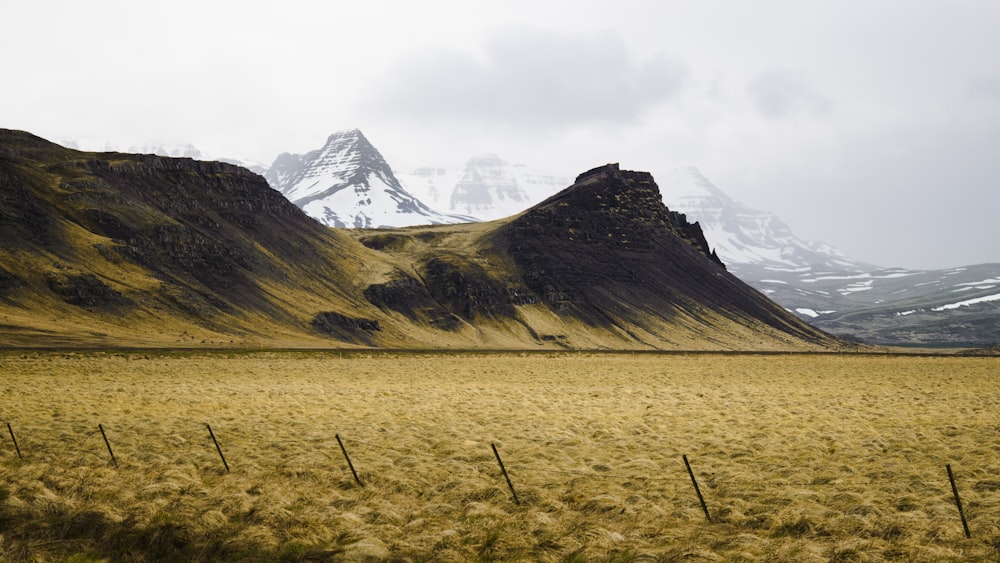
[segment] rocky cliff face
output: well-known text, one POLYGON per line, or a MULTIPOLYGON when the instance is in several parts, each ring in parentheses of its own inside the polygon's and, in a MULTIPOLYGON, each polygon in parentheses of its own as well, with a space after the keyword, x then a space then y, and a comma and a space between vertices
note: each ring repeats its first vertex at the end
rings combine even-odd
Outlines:
POLYGON ((561 309, 578 311, 589 323, 606 324, 612 316, 629 314, 613 296, 630 294, 630 302, 646 303, 653 314, 669 320, 679 314, 705 319, 704 311, 725 317, 748 315, 782 331, 790 331, 806 338, 817 338, 816 333, 728 273, 714 252, 710 251, 699 226, 688 222, 683 214, 671 212, 663 205, 661 195, 650 173, 623 171, 616 165, 607 165, 580 175, 574 185, 533 208, 500 230, 514 260, 523 271, 526 285, 543 300, 561 309))

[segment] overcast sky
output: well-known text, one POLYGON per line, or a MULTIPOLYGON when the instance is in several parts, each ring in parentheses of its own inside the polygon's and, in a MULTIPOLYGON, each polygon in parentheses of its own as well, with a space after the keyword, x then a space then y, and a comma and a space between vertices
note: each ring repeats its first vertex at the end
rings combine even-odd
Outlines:
POLYGON ((693 164, 726 193, 750 207, 777 213, 799 237, 829 243, 855 259, 886 266, 940 268, 1000 261, 1000 7, 997 0, 805 1, 475 1, 225 2, 219 1, 95 2, 31 0, 0 3, 0 127, 22 129, 53 140, 109 141, 123 147, 155 143, 192 143, 205 153, 270 164, 278 153, 317 149, 333 131, 359 127, 398 171, 423 166, 459 166, 470 156, 493 151, 507 160, 570 176, 606 162, 655 173, 693 164))

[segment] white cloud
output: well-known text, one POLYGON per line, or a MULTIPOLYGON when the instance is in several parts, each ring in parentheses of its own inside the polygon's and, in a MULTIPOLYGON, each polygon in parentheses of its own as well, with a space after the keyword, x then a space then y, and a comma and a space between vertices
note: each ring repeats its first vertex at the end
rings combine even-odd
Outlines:
POLYGON ((688 72, 685 66, 659 55, 637 61, 620 35, 611 32, 564 34, 523 26, 508 26, 490 35, 481 58, 453 48, 425 49, 407 56, 392 68, 391 74, 375 85, 367 110, 377 113, 386 113, 419 121, 462 120, 474 128, 478 122, 505 123, 531 129, 542 129, 600 122, 635 122, 648 108, 676 96, 687 78, 688 72))
POLYGON ((749 84, 747 90, 757 110, 769 118, 783 118, 802 114, 823 115, 830 113, 832 104, 801 71, 777 70, 770 70, 759 73, 749 84))

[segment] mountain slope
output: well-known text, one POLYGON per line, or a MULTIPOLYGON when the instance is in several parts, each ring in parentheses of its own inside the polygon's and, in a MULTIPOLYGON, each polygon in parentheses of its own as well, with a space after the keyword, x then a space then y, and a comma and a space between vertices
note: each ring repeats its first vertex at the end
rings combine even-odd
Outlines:
POLYGON ((494 222, 405 228, 392 230, 329 229, 313 221, 256 175, 228 164, 128 154, 76 152, 21 132, 0 131, 0 346, 362 346, 434 348, 817 349, 844 344, 798 320, 732 277, 708 254, 699 228, 663 207, 651 176, 606 167, 581 177, 578 183, 518 217, 494 222))
POLYGON ((622 341, 654 349, 717 347, 756 348, 839 345, 833 339, 794 317, 735 278, 708 252, 700 228, 664 207, 657 187, 649 173, 620 171, 615 164, 582 174, 572 186, 516 217, 477 225, 354 233, 364 245, 418 265, 412 274, 402 270, 385 283, 369 288, 377 304, 406 316, 447 323, 446 310, 455 311, 460 319, 480 327, 498 323, 522 338, 569 347, 605 347, 607 341, 622 341), (430 298, 415 296, 422 279, 431 290, 430 298))
POLYGON ((343 305, 357 260, 355 243, 309 219, 256 175, 233 165, 144 155, 83 153, 66 149, 21 132, 1 130, 0 135, 0 269, 4 344, 120 343, 147 344, 237 343, 262 339, 278 342, 290 337, 299 340, 317 307, 343 305))
POLYGON ((269 184, 312 217, 329 226, 364 228, 467 222, 472 218, 442 214, 432 210, 408 192, 397 179, 383 157, 358 129, 334 133, 321 148, 303 155, 280 154, 265 175, 269 184))
POLYGON ((959 347, 983 346, 1000 341, 1000 264, 981 264, 945 270, 928 270, 882 269, 851 276, 826 275, 803 277, 798 280, 799 290, 787 298, 787 302, 809 305, 826 302, 825 308, 816 310, 812 323, 821 328, 879 344, 959 347))

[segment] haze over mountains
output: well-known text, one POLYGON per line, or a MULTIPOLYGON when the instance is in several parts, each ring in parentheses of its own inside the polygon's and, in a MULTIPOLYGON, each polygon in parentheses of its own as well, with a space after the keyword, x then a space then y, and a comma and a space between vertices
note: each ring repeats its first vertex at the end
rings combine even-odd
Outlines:
MULTIPOLYGON (((658 176, 665 204, 699 222, 710 245, 733 274, 814 325, 828 331, 874 343, 896 345, 983 346, 1000 340, 1000 265, 984 264, 946 270, 922 271, 883 267, 854 260, 827 244, 799 239, 781 219, 770 213, 751 209, 733 200, 695 168, 686 166, 658 176)), ((305 155, 282 154, 265 173, 270 183, 314 218, 330 226, 390 227, 496 219, 517 214, 570 184, 569 178, 506 162, 498 155, 472 156, 462 168, 423 167, 409 172, 396 171, 358 129, 332 134, 324 146, 305 155)))
MULTIPOLYGON (((1000 340, 1000 265, 979 265, 947 270, 918 271, 884 267, 854 260, 827 244, 799 239, 781 219, 768 212, 752 209, 730 198, 694 167, 683 167, 661 175, 659 181, 664 203, 671 209, 683 212, 700 224, 710 245, 734 274, 812 324, 835 333, 875 343, 900 345, 981 346, 1000 340)), ((519 165, 511 165, 495 154, 470 158, 463 169, 423 167, 409 173, 398 174, 398 188, 429 207, 486 221, 513 215, 568 185, 568 179, 519 165)), ((404 212, 386 216, 386 227, 414 224, 404 212)), ((272 185, 285 192, 287 183, 282 183, 273 167, 268 176, 272 185)), ((322 221, 325 215, 305 206, 304 210, 322 221)), ((383 157, 377 156, 378 170, 389 168, 383 157)), ((341 178, 357 173, 356 167, 338 173, 341 178)), ((377 154, 377 150, 365 141, 363 150, 377 154)), ((334 136, 352 136, 360 132, 341 132, 334 136)), ((285 166, 281 156, 274 166, 285 166)))
POLYGON ((896 345, 981 346, 1000 341, 1000 264, 983 264, 943 270, 912 270, 868 264, 850 259, 831 246, 798 239, 783 221, 769 213, 751 209, 731 199, 694 168, 682 168, 665 175, 660 187, 669 207, 685 212, 702 226, 708 240, 734 274, 819 328, 872 343, 896 345))
POLYGON ((573 185, 515 217, 489 222, 402 228, 390 230, 330 229, 314 221, 255 174, 231 164, 118 153, 86 153, 64 148, 23 132, 0 129, 0 344, 7 346, 368 346, 414 348, 668 349, 816 350, 846 347, 845 343, 804 323, 727 272, 708 251, 700 229, 665 207, 649 173, 622 171, 610 164, 581 175, 573 185))
POLYGON ((456 169, 423 167, 409 173, 397 174, 409 191, 433 207, 472 216, 480 220, 493 220, 516 214, 571 184, 572 178, 535 170, 520 164, 511 164, 494 153, 470 158, 462 168, 456 169))

